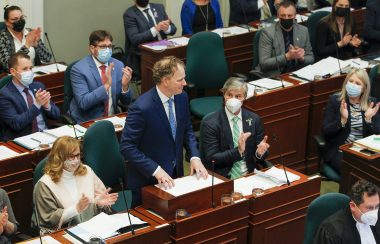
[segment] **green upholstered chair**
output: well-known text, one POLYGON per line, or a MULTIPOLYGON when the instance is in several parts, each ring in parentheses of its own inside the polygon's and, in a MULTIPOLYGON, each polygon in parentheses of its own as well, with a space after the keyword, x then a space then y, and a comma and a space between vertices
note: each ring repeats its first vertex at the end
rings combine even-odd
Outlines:
POLYGON ((310 40, 311 45, 314 53, 315 56, 316 54, 316 39, 317 33, 316 29, 319 21, 324 17, 328 15, 330 13, 327 11, 319 11, 310 15, 306 23, 306 25, 308 29, 310 40))
POLYGON ((371 90, 370 94, 371 96, 376 98, 379 103, 380 100, 380 79, 375 80, 378 75, 380 76, 379 69, 379 64, 373 67, 372 67, 369 73, 370 80, 371 84, 371 90))
MULTIPOLYGON (((204 148, 203 144, 204 130, 204 122, 207 118, 213 114, 215 113, 213 112, 211 112, 203 117, 200 124, 200 128, 199 145, 199 149, 201 158, 204 158, 204 148)), ((205 163, 205 167, 210 170, 212 169, 211 165, 206 164, 208 163, 202 162, 205 163)))
POLYGON ((46 164, 47 161, 47 157, 46 157, 40 161, 35 168, 33 172, 33 185, 35 185, 43 175, 44 173, 44 168, 46 164))
POLYGON ((0 31, 3 30, 7 29, 6 28, 5 22, 0 22, 0 31))
POLYGON ((7 75, 0 79, 0 89, 7 85, 12 79, 12 75, 7 75))
POLYGON ((312 244, 315 235, 321 223, 327 218, 339 210, 348 206, 350 199, 348 196, 340 193, 328 193, 323 195, 322 195, 312 201, 307 210, 305 226, 304 244, 312 244))
MULTIPOLYGON (((84 162, 92 168, 95 173, 102 181, 106 187, 110 187, 119 186, 119 179, 122 179, 125 184, 126 180, 126 167, 125 162, 119 150, 119 144, 115 132, 113 124, 108 121, 98 121, 88 128, 83 139, 83 154, 84 162)), ((126 208, 122 192, 118 192, 119 195, 118 200, 112 207, 117 212, 125 210, 126 208)), ((125 192, 128 201, 128 205, 131 206, 131 191, 127 190, 125 192)))
POLYGON ((318 158, 319 170, 322 176, 323 176, 328 180, 334 181, 339 183, 341 179, 341 177, 339 173, 330 165, 324 162, 323 157, 323 151, 325 146, 325 142, 324 138, 320 135, 317 135, 313 137, 316 141, 318 149, 318 158))
POLYGON ((190 110, 197 118, 202 118, 209 113, 217 110, 222 107, 222 96, 217 96, 201 97, 205 89, 221 89, 228 76, 228 66, 224 51, 223 42, 222 38, 218 34, 211 32, 201 32, 193 35, 189 41, 186 52, 186 80, 198 91, 197 98, 192 99, 190 102, 190 110))
POLYGON ((261 29, 256 32, 254 37, 253 40, 253 62, 252 69, 255 70, 257 66, 258 66, 260 61, 259 58, 259 42, 261 34, 263 30, 261 29))
POLYGON ((71 70, 74 64, 78 62, 76 61, 74 61, 74 62, 68 65, 65 71, 64 76, 64 102, 62 110, 63 113, 67 113, 68 109, 69 109, 70 103, 73 97, 73 94, 71 82, 71 70))

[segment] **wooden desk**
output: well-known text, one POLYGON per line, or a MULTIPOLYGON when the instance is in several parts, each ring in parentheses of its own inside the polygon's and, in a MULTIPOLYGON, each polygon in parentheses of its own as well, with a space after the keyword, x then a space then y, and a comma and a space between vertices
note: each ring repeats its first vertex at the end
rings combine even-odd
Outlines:
POLYGON ((364 179, 369 181, 379 186, 380 184, 380 155, 368 156, 359 152, 354 151, 350 149, 352 143, 344 145, 343 144, 340 148, 343 152, 342 166, 341 171, 341 178, 339 191, 344 194, 348 194, 351 188, 356 181, 360 179, 364 179))
MULTIPOLYGON (((243 200, 243 201, 233 204, 225 206, 219 206, 215 208, 211 208, 201 212, 196 213, 187 218, 180 220, 175 220, 171 222, 172 230, 170 236, 173 243, 222 243, 247 243, 248 219, 248 200, 243 200)), ((155 219, 158 221, 164 221, 145 209, 146 208, 137 207, 136 210, 150 218, 155 219)), ((193 204, 197 204, 195 200, 193 204)))
POLYGON ((32 213, 32 191, 33 193, 32 174, 33 168, 31 164, 31 154, 27 153, 22 153, 26 151, 19 150, 13 147, 7 143, 0 143, 0 145, 5 146, 14 151, 22 154, 18 156, 0 161, 0 167, 1 171, 0 178, 0 187, 4 189, 8 193, 10 200, 15 216, 16 220, 20 223, 20 230, 23 231, 29 230, 30 226, 30 221, 32 213))
MULTIPOLYGON (((115 237, 106 240, 106 243, 129 243, 133 244, 148 243, 170 243, 170 225, 163 221, 157 222, 131 209, 131 214, 149 223, 151 225, 145 228, 139 229, 135 231, 135 235, 132 235, 131 232, 125 233, 115 237)), ((51 237, 64 244, 69 243, 73 243, 62 236, 66 234, 63 229, 54 233, 50 234, 51 237)))
POLYGON ((51 98, 54 103, 59 107, 61 108, 63 106, 64 98, 64 72, 57 72, 51 74, 43 75, 35 77, 34 79, 41 82, 45 85, 47 90, 51 93, 51 98))
POLYGON ((305 162, 306 144, 310 98, 310 83, 301 84, 297 81, 290 81, 295 85, 272 91, 247 99, 244 103, 244 107, 258 114, 261 118, 264 125, 265 134, 268 135, 268 142, 271 145, 268 159, 274 163, 281 163, 281 155, 286 166, 301 172, 305 172, 305 162), (273 141, 274 134, 277 138, 277 143, 273 141))
MULTIPOLYGON (((252 69, 253 53, 253 38, 256 32, 252 31, 244 34, 232 36, 223 37, 225 54, 227 59, 230 74, 239 72, 242 73, 247 73, 252 69)), ((184 46, 169 48, 163 51, 155 51, 140 45, 139 47, 141 51, 141 89, 142 93, 146 92, 154 85, 152 79, 152 69, 155 62, 166 56, 175 56, 186 62, 186 50, 187 46, 184 46)))
POLYGON ((320 185, 321 181, 320 177, 309 180, 307 176, 299 173, 287 168, 287 170, 301 176, 300 180, 294 182, 289 186, 285 185, 280 187, 276 187, 268 190, 262 195, 257 197, 250 197, 249 212, 249 230, 248 243, 272 244, 274 243, 288 244, 303 243, 306 212, 307 208, 312 201, 320 195, 320 185))

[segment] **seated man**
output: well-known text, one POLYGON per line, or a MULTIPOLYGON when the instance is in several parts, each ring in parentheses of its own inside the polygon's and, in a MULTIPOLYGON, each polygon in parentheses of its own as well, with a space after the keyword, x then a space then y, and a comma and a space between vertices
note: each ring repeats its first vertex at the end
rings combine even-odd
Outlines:
POLYGON ((141 80, 140 61, 140 51, 138 47, 139 44, 165 39, 166 39, 168 35, 175 35, 177 28, 169 19, 163 5, 155 3, 149 3, 149 0, 135 0, 135 5, 128 8, 123 15, 125 32, 125 51, 127 54, 127 64, 133 68, 134 72, 134 76, 136 80, 141 80))
POLYGON ((203 160, 209 167, 214 160, 215 172, 227 178, 235 179, 253 171, 255 169, 257 161, 266 157, 269 146, 267 142, 267 136, 264 136, 263 128, 260 117, 256 114, 245 109, 241 108, 243 100, 246 98, 248 89, 247 84, 238 78, 232 77, 227 80, 222 89, 224 96, 224 102, 226 107, 212 114, 205 119, 202 124, 202 134, 203 134, 201 146, 203 160))
POLYGON ((5 190, 4 190, 0 188, 0 243, 11 243, 9 239, 9 238, 12 234, 16 233, 19 225, 15 218, 9 198, 5 190))
POLYGON ((3 127, 3 136, 2 140, 7 141, 22 136, 47 129, 46 118, 57 120, 60 116, 60 110, 51 100, 51 96, 49 92, 45 90, 45 87, 42 83, 33 81, 34 75, 32 71, 32 63, 29 56, 21 52, 19 52, 12 55, 9 61, 10 72, 12 75, 12 81, 0 90, 0 117, 1 127, 3 127))
POLYGON ((124 105, 128 105, 131 100, 131 93, 129 89, 129 82, 132 76, 132 69, 124 65, 119 61, 111 57, 112 53, 112 43, 113 39, 110 33, 104 30, 98 30, 92 32, 89 38, 89 43, 90 55, 77 62, 72 68, 71 73, 71 81, 73 93, 73 98, 70 104, 69 113, 78 123, 112 115, 120 112, 117 105, 119 100, 124 105))
POLYGON ((364 180, 360 180, 352 186, 352 189, 350 195, 351 200, 349 204, 346 208, 340 210, 323 221, 318 230, 315 236, 314 241, 315 244, 327 244, 334 243, 355 244, 360 243, 373 244, 380 243, 380 222, 378 221, 379 199, 379 189, 376 185, 364 180))
POLYGON ((314 62, 314 57, 309 39, 308 31, 306 27, 295 23, 296 9, 294 3, 287 0, 280 3, 277 14, 279 19, 279 22, 269 27, 262 30, 259 42, 259 67, 261 71, 270 75, 291 72, 314 62))

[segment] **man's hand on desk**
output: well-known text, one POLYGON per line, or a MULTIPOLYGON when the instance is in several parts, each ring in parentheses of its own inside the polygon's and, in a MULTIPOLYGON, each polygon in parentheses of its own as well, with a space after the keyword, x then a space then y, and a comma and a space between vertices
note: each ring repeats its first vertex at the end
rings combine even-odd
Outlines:
POLYGON ((117 200, 118 198, 118 194, 116 193, 109 193, 111 190, 111 188, 107 188, 104 192, 99 195, 96 204, 100 206, 110 206, 114 204, 117 200))
POLYGON ((199 158, 192 158, 190 161, 190 175, 194 175, 192 174, 196 173, 198 179, 201 178, 207 179, 208 175, 208 173, 206 169, 202 163, 199 158))
POLYGON ((157 180, 159 184, 160 187, 166 189, 171 188, 175 186, 174 181, 162 168, 159 168, 155 175, 154 176, 157 180))

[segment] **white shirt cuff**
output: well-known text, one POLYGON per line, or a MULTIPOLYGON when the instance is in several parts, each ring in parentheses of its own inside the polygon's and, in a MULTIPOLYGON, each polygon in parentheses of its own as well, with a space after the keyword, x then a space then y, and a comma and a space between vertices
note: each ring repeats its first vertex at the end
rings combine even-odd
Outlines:
MULTIPOLYGON (((257 3, 258 10, 259 9, 261 9, 264 5, 264 1, 262 0, 258 0, 257 3)), ((268 6, 269 8, 269 5, 268 6)))
POLYGON ((152 176, 155 176, 157 173, 160 168, 161 170, 161 167, 159 165, 153 173, 152 176))
POLYGON ((129 89, 129 86, 127 90, 128 91, 124 91, 122 87, 122 94, 124 94, 128 93, 129 89))
POLYGON ((168 30, 163 33, 167 34, 170 34, 171 30, 171 27, 170 24, 168 30))
POLYGON ((77 210, 76 205, 74 205, 66 209, 64 209, 62 217, 62 222, 65 223, 73 217, 79 214, 77 210))
POLYGON ((194 159, 202 160, 198 157, 194 156, 195 157, 191 157, 190 160, 191 161, 194 159))
POLYGON ((158 33, 155 27, 151 27, 150 30, 153 37, 156 37, 158 33))

